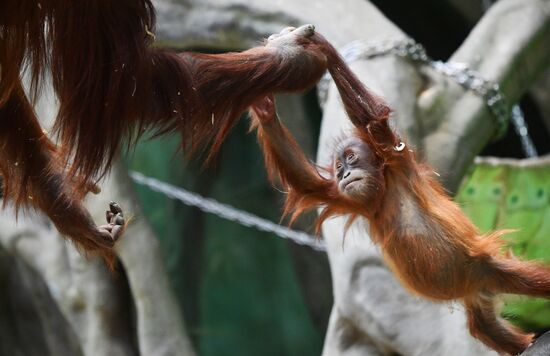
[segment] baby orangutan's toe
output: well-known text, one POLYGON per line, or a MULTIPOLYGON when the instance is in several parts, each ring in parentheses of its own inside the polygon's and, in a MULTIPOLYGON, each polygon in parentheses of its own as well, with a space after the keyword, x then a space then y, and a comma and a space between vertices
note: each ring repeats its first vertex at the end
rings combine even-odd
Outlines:
POLYGON ((117 203, 112 201, 109 205, 109 210, 106 211, 106 216, 107 224, 99 227, 99 229, 109 234, 109 238, 115 241, 121 236, 124 230, 125 225, 125 221, 121 207, 117 203))

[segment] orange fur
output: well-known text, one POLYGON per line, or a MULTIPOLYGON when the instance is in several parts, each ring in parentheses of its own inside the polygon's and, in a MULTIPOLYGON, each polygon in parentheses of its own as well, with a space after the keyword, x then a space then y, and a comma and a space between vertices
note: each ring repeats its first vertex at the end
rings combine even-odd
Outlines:
POLYGON ((32 206, 43 210, 54 222, 59 230, 75 241, 87 251, 97 251, 105 257, 112 255, 109 241, 98 247, 97 230, 80 200, 108 170, 121 147, 129 147, 147 128, 158 135, 178 131, 182 138, 182 148, 192 153, 206 146, 209 151, 208 160, 218 151, 223 140, 247 107, 254 101, 272 91, 303 91, 316 83, 326 69, 326 59, 316 44, 304 37, 296 39, 299 56, 289 57, 274 47, 260 47, 239 53, 210 54, 182 53, 178 54, 151 46, 155 22, 155 14, 151 0, 3 0, 0 5, 0 140, 3 150, 0 165, 4 188, 4 199, 14 200, 17 207, 32 206), (46 71, 50 75, 60 105, 54 128, 63 149, 55 146, 43 134, 32 107, 46 71), (22 73, 28 69, 32 79, 29 97, 22 90, 22 73))
POLYGON ((288 191, 285 213, 292 213, 294 218, 306 210, 324 206, 318 222, 336 214, 351 214, 352 219, 359 215, 369 219, 370 237, 381 246, 385 259, 403 284, 414 293, 435 301, 461 300, 465 305, 472 335, 499 352, 515 355, 528 346, 533 337, 501 320, 494 308, 495 296, 500 293, 513 293, 550 298, 550 269, 540 264, 521 261, 503 253, 500 236, 507 231, 496 231, 487 235, 481 235, 478 230, 446 193, 429 166, 417 162, 414 153, 406 147, 403 151, 395 148, 402 142, 388 124, 390 109, 381 99, 370 93, 356 77, 331 45, 319 35, 314 39, 323 49, 328 59, 330 72, 337 86, 349 117, 355 127, 354 135, 363 141, 377 157, 371 164, 382 173, 383 180, 368 188, 376 190, 374 196, 367 201, 357 201, 338 192, 335 177, 323 177, 303 154, 290 134, 277 120, 263 116, 262 102, 252 108, 254 121, 259 125, 259 138, 271 177, 278 176, 288 191), (287 144, 291 149, 282 149, 287 144))
POLYGON ((75 189, 72 181, 65 176, 56 156, 55 145, 49 141, 36 120, 32 108, 20 86, 14 86, 10 95, 0 109, 0 171, 4 180, 4 195, 14 199, 16 207, 28 207, 27 202, 31 203, 33 207, 40 209, 46 213, 61 233, 71 237, 78 248, 91 254, 97 254, 103 257, 109 266, 113 269, 115 258, 111 248, 114 242, 110 243, 101 237, 89 214, 80 201, 82 197, 75 189))

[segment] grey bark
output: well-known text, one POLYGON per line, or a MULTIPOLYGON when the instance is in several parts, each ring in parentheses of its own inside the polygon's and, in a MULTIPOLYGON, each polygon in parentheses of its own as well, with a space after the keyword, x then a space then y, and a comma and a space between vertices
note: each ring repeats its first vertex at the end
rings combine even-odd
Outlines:
MULTIPOLYGON (((137 355, 193 355, 182 320, 182 314, 173 296, 162 262, 157 240, 145 219, 139 212, 139 205, 131 189, 131 182, 123 169, 116 165, 111 177, 102 184, 103 193, 90 199, 88 206, 97 222, 104 219, 105 210, 111 198, 136 215, 116 249, 122 265, 118 274, 108 271, 102 261, 96 258, 86 258, 76 250, 72 244, 64 240, 47 219, 38 213, 31 212, 19 217, 18 222, 8 207, 0 216, 0 241, 8 257, 17 261, 17 272, 22 278, 21 294, 32 301, 43 327, 47 348, 53 355, 70 355, 77 354, 98 356, 137 355), (60 351, 55 340, 69 337, 78 352, 60 351), (53 325, 65 325, 60 328, 53 325)), ((9 301, 15 302, 22 295, 14 295, 9 301)), ((49 354, 43 349, 40 354, 49 354)))
MULTIPOLYGON (((550 58, 550 2, 543 0, 504 0, 496 3, 482 18, 465 41, 449 60, 456 62, 466 63, 485 77, 499 84, 510 103, 515 103, 541 75, 548 67, 550 58)), ((430 91, 444 91, 444 95, 435 95, 434 105, 420 106, 420 118, 426 117, 430 118, 430 113, 437 113, 442 119, 434 132, 425 132, 424 145, 426 149, 426 157, 442 174, 446 186, 453 191, 457 188, 461 178, 475 156, 492 137, 495 130, 495 121, 489 114, 486 105, 478 98, 454 85, 448 89, 442 84, 438 84, 421 94, 419 101, 423 100, 422 95, 433 95, 430 91), (446 147, 445 153, 441 155, 441 147, 446 147), (435 109, 440 104, 440 110, 435 109)))

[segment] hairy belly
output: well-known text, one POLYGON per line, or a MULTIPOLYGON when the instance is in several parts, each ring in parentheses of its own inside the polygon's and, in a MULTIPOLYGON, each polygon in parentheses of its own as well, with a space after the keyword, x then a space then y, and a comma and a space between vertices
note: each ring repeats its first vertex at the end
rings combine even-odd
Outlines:
MULTIPOLYGON (((407 190, 396 189, 394 195, 399 198, 390 202, 384 208, 388 211, 395 211, 391 218, 387 217, 382 226, 374 230, 380 234, 380 239, 386 259, 394 272, 407 288, 415 293, 428 298, 438 300, 447 300, 461 298, 469 294, 476 281, 476 271, 480 262, 477 258, 470 256, 467 248, 460 243, 461 239, 453 235, 466 233, 458 226, 454 227, 445 220, 441 221, 441 216, 425 209, 422 209, 417 197, 407 190)), ((434 202, 450 211, 454 211, 454 206, 449 201, 443 200, 434 202)))
POLYGON ((388 244, 384 250, 385 259, 390 267, 405 287, 414 293, 430 299, 439 300, 449 300, 462 298, 468 294, 472 283, 473 270, 477 262, 463 253, 427 236, 401 236, 398 244, 388 244))

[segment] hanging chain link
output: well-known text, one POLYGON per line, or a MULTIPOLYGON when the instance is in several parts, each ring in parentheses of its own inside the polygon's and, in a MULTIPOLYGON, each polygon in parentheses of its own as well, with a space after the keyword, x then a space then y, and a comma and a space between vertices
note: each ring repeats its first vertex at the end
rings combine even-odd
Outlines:
MULTIPOLYGON (((529 158, 539 156, 535 146, 528 133, 528 127, 524 119, 523 113, 519 105, 515 104, 512 108, 511 113, 511 118, 514 129, 519 137, 525 156, 529 158)), ((482 4, 483 6, 483 12, 486 12, 493 5, 496 0, 483 0, 482 4)))
POLYGON ((327 251, 324 242, 318 237, 303 232, 290 229, 236 208, 219 202, 213 199, 203 197, 197 194, 161 181, 152 177, 148 177, 138 172, 132 171, 128 174, 137 183, 146 186, 152 190, 163 194, 170 198, 175 199, 189 206, 194 206, 204 212, 213 214, 227 220, 235 222, 247 227, 252 227, 262 231, 272 233, 282 238, 291 240, 297 244, 310 247, 315 250, 320 251, 327 251))
MULTIPOLYGON (((343 58, 349 63, 359 60, 366 60, 392 54, 409 60, 415 63, 428 66, 440 73, 451 78, 464 88, 483 98, 489 110, 495 119, 497 127, 495 135, 496 139, 503 137, 507 132, 509 120, 511 116, 514 127, 520 138, 524 152, 527 157, 536 157, 537 153, 534 145, 528 134, 528 130, 519 106, 514 104, 510 113, 508 104, 504 95, 500 89, 499 85, 483 78, 481 74, 462 63, 435 61, 430 58, 422 45, 411 39, 406 40, 392 40, 377 42, 368 42, 361 40, 354 41, 345 46, 341 51, 343 58)), ((322 79, 318 87, 319 97, 322 102, 327 100, 330 77, 328 72, 322 79)))

